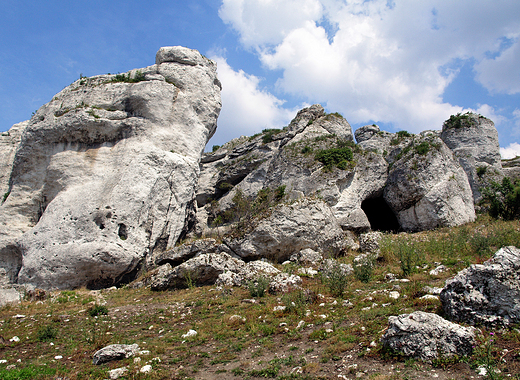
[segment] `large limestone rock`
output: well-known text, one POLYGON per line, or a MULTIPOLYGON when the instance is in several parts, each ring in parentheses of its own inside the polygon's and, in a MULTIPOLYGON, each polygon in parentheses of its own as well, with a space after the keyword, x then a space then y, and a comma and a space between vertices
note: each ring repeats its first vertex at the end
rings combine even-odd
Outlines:
POLYGON ((294 254, 307 248, 334 255, 338 255, 354 244, 350 235, 345 234, 337 222, 330 208, 322 200, 305 198, 290 204, 283 204, 275 208, 269 217, 262 220, 249 232, 244 237, 228 240, 227 244, 237 255, 247 260, 256 259, 264 257, 273 261, 282 262, 287 260, 294 254))
POLYGON ((449 358, 456 355, 460 357, 470 355, 476 342, 475 329, 471 327, 464 327, 448 321, 435 314, 419 311, 412 313, 389 317, 389 326, 381 340, 383 346, 391 349, 404 355, 421 359, 427 361, 439 358, 449 358))
POLYGON ((475 213, 472 193, 465 173, 452 153, 439 137, 434 133, 426 132, 416 137, 404 148, 403 148, 390 169, 384 193, 385 200, 392 208, 396 214, 402 229, 416 231, 445 226, 455 226, 475 220, 475 213))
POLYGON ((195 51, 181 47, 166 47, 158 52, 155 65, 121 75, 105 75, 80 79, 57 94, 52 101, 40 108, 24 128, 10 174, 9 196, 0 208, 0 265, 8 271, 12 280, 42 288, 100 287, 113 285, 132 277, 134 272, 154 253, 174 245, 185 229, 186 218, 192 204, 199 171, 199 161, 205 145, 214 132, 220 108, 220 84, 217 78, 215 64, 195 51))
POLYGON ((499 325, 505 326, 520 322, 520 249, 511 246, 502 248, 489 260, 482 264, 472 265, 458 273, 454 278, 447 280, 445 286, 440 295, 444 311, 448 318, 454 320, 472 324, 482 324, 490 326, 499 325))
POLYGON ((481 192, 484 187, 489 186, 491 181, 500 182, 503 174, 499 149, 498 133, 492 121, 480 115, 470 113, 454 115, 444 122, 442 130, 441 137, 447 146, 451 149, 465 171, 469 180, 475 202, 478 202, 482 197, 481 192))

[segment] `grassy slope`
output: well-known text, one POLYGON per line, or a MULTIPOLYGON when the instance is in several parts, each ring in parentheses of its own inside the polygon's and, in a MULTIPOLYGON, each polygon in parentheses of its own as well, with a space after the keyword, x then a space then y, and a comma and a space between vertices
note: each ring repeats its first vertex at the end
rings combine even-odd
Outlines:
MULTIPOLYGON (((30 301, 0 309, 0 359, 8 362, 0 364, 0 379, 104 379, 110 369, 127 366, 129 370, 124 379, 248 379, 264 378, 295 379, 336 378, 405 379, 437 378, 442 379, 462 379, 476 376, 473 368, 483 361, 502 371, 497 377, 520 378, 520 332, 516 329, 493 332, 493 342, 489 339, 491 331, 482 330, 482 345, 477 348, 474 355, 459 362, 440 361, 431 365, 409 359, 397 358, 381 350, 379 340, 387 325, 388 316, 420 310, 442 314, 439 300, 422 300, 424 285, 442 287, 445 280, 470 264, 484 262, 502 245, 520 245, 520 225, 518 221, 504 222, 481 218, 477 222, 464 226, 414 234, 386 235, 381 257, 368 283, 361 282, 352 276, 342 297, 333 297, 328 286, 318 278, 304 277, 303 286, 317 296, 304 301, 296 291, 287 295, 266 295, 253 303, 243 302, 251 297, 247 289, 238 288, 217 290, 212 287, 204 287, 155 293, 147 289, 127 288, 97 292, 80 290, 56 293, 44 301, 30 301), (92 355, 98 349, 113 343, 136 343, 150 354, 139 354, 140 363, 131 358, 98 366, 92 365, 92 355), (409 282, 388 282, 384 276, 390 272, 403 277, 397 252, 408 253, 415 261, 415 272, 408 275, 409 282), (91 317, 89 307, 105 303, 109 314, 91 317), (444 264, 449 270, 434 277, 428 273, 438 263, 444 264), (181 336, 191 329, 197 330, 197 336, 185 339, 181 336), (152 372, 144 374, 138 371, 146 364, 152 364, 152 372), (289 310, 274 312, 274 306, 289 305, 289 310), (399 291, 399 299, 389 298, 390 291, 399 291), (20 337, 20 342, 9 341, 15 336, 20 337), (297 328, 300 321, 306 322, 303 328, 297 328)), ((356 253, 352 252, 339 261, 350 263, 356 253)), ((297 271, 295 266, 286 266, 285 271, 297 271)))

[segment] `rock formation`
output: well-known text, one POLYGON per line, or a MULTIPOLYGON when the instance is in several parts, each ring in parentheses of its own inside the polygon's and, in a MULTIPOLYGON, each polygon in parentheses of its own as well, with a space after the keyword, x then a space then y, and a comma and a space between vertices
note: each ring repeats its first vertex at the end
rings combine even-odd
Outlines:
POLYGON ((453 278, 447 281, 445 286, 440 295, 444 311, 448 318, 457 321, 462 321, 472 324, 476 324, 505 326, 520 322, 520 249, 513 247, 504 247, 497 251, 494 256, 483 264, 475 264, 461 271, 453 278))
POLYGON ((500 182, 503 174, 499 149, 498 133, 492 121, 480 115, 471 113, 452 115, 443 125, 441 138, 452 151, 466 173, 467 174, 475 202, 477 202, 482 198, 481 190, 493 181, 500 182))
POLYGON ((382 345, 404 355, 413 357, 428 361, 440 358, 449 358, 455 356, 461 357, 471 354, 476 343, 475 329, 471 327, 464 327, 448 321, 435 314, 419 311, 412 313, 389 317, 389 327, 381 339, 382 345))
POLYGON ((8 183, 7 196, 0 209, 0 264, 9 274, 11 281, 44 288, 105 287, 130 279, 146 260, 151 261, 152 254, 173 245, 187 229, 187 215, 193 207, 195 186, 198 178, 200 157, 207 142, 214 132, 221 106, 220 95, 221 87, 216 75, 216 65, 196 51, 180 47, 169 47, 158 50, 155 65, 123 74, 81 78, 63 90, 37 111, 30 121, 16 125, 1 140, 1 144, 14 147, 20 141, 15 149, 3 151, 0 160, 2 188, 8 183))
MULTIPOLYGON (((252 200, 262 190, 284 186, 289 198, 318 197, 324 201, 343 230, 362 232, 370 230, 402 230, 415 231, 462 224, 475 219, 474 199, 468 176, 451 150, 440 137, 440 132, 427 131, 415 136, 403 131, 394 134, 381 131, 377 125, 364 126, 355 132, 359 144, 354 144, 350 125, 338 114, 326 114, 321 106, 315 105, 300 111, 292 122, 282 130, 266 130, 258 136, 236 138, 203 158, 197 196, 198 234, 216 224, 215 220, 232 207, 237 194, 252 200)), ((483 122, 472 129, 476 134, 480 125, 487 130, 490 124, 483 122)), ((499 149, 490 143, 486 146, 489 152, 499 149)), ((447 141, 456 141, 456 135, 447 141)), ((465 144, 471 146, 471 140, 465 144)))

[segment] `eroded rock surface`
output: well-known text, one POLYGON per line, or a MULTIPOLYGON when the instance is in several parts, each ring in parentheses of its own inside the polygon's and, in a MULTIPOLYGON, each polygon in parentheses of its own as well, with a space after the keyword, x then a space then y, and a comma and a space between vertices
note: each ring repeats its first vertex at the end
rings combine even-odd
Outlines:
POLYGON ((200 157, 207 141, 214 133, 220 108, 220 84, 216 75, 216 64, 193 50, 180 47, 167 47, 158 52, 155 65, 116 76, 106 75, 79 79, 56 95, 52 101, 41 107, 23 129, 10 174, 9 195, 0 208, 0 265, 8 271, 12 281, 44 288, 105 287, 130 279, 152 253, 173 246, 186 229, 186 216, 193 203, 199 170, 200 157))
POLYGON ((493 258, 482 264, 474 264, 458 273, 454 278, 447 280, 444 288, 440 294, 440 298, 445 312, 448 318, 457 321, 464 321, 465 323, 476 324, 505 326, 520 322, 520 249, 511 246, 502 248, 496 252, 493 258))
POLYGON ((456 355, 460 357, 470 355, 476 343, 475 329, 471 327, 464 327, 446 320, 435 314, 419 311, 409 314, 405 314, 389 317, 389 327, 381 339, 383 346, 389 348, 406 356, 417 358, 427 361, 439 358, 449 358, 456 355))

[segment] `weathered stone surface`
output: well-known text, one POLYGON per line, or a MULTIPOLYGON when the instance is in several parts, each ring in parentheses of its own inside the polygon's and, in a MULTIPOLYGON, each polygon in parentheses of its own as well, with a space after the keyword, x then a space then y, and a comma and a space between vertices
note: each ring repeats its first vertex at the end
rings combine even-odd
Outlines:
POLYGON ((475 202, 478 202, 481 198, 481 192, 484 187, 489 186, 491 181, 500 182, 503 175, 499 148, 498 133, 492 121, 480 115, 469 113, 465 113, 467 114, 454 116, 444 122, 442 130, 441 137, 447 146, 451 149, 465 171, 469 180, 475 202))
POLYGON ((389 317, 389 327, 381 339, 383 346, 389 348, 406 356, 417 358, 427 361, 438 358, 448 358, 456 355, 460 357, 472 354, 472 347, 476 344, 475 333, 475 329, 471 327, 464 327, 448 321, 435 314, 417 311, 413 313, 389 317))
POLYGON ((193 202, 201 154, 207 141, 214 133, 220 108, 220 84, 216 76, 216 65, 195 51, 181 47, 161 48, 155 65, 127 73, 124 81, 115 81, 116 75, 106 75, 80 79, 57 94, 52 101, 40 108, 24 128, 10 175, 10 195, 0 208, 0 265, 8 271, 12 280, 42 288, 107 287, 131 278, 140 265, 152 259, 154 253, 173 245, 186 230, 186 217, 193 202))
POLYGON ((520 157, 515 157, 517 158, 506 160, 502 160, 502 169, 505 176, 509 177, 512 181, 519 180, 520 180, 520 157))
POLYGON ((454 278, 447 280, 445 286, 440 295, 444 311, 449 319, 472 324, 495 325, 504 326, 520 322, 520 249, 511 246, 502 248, 496 252, 493 258, 482 264, 472 265, 458 273, 454 278))
POLYGON ((366 252, 380 254, 380 242, 383 236, 382 232, 376 231, 374 232, 370 232, 359 235, 359 242, 361 252, 366 252))
POLYGON ((323 261, 323 255, 320 253, 313 250, 309 248, 306 248, 290 256, 290 261, 297 263, 301 265, 319 265, 320 262, 323 261))
POLYGON ((114 344, 103 348, 99 350, 94 354, 93 359, 93 364, 98 365, 112 361, 119 360, 133 356, 139 352, 139 348, 138 344, 127 345, 125 344, 114 344))
POLYGON ((355 132, 355 138, 357 142, 357 143, 361 143, 372 138, 373 136, 379 132, 380 132, 380 128, 377 125, 373 124, 372 125, 368 125, 358 128, 355 132))
POLYGON ((453 154, 436 134, 425 133, 412 140, 402 152, 401 156, 391 167, 384 193, 384 198, 395 212, 401 226, 405 230, 416 231, 435 228, 441 226, 454 226, 473 221, 475 217, 473 198, 467 177, 457 161, 453 158, 453 154))
POLYGON ((159 253, 155 259, 155 264, 159 266, 168 263, 172 264, 174 266, 182 263, 200 254, 224 252, 230 254, 233 252, 226 246, 218 243, 215 239, 209 238, 205 239, 200 239, 186 243, 169 250, 159 253))
POLYGON ((353 241, 349 241, 336 221, 329 207, 321 200, 304 199, 290 204, 284 204, 276 207, 272 212, 271 216, 263 220, 249 233, 243 238, 230 240, 227 244, 237 255, 245 259, 251 259, 265 257, 273 261, 282 262, 288 259, 294 254, 306 248, 310 248, 319 252, 329 252, 333 254, 338 254, 346 250, 353 241))
POLYGON ((301 278, 296 275, 291 275, 287 273, 279 273, 270 280, 269 287, 269 291, 274 294, 279 293, 286 293, 292 290, 298 289, 302 282, 301 278))
POLYGON ((184 288, 190 285, 210 285, 215 283, 220 274, 229 271, 237 273, 246 265, 243 261, 235 258, 225 253, 211 253, 200 255, 188 260, 180 265, 173 267, 168 263, 158 268, 151 277, 151 290, 164 290, 172 288, 184 288))

